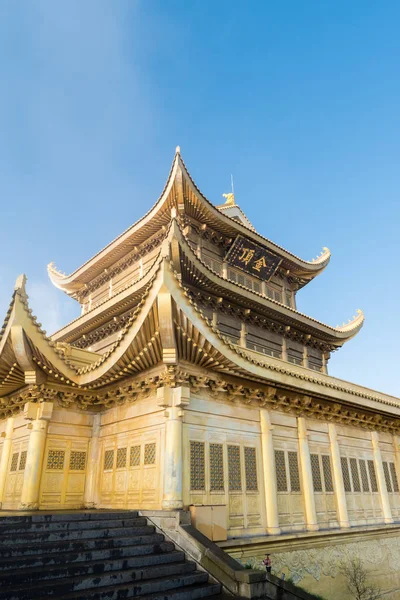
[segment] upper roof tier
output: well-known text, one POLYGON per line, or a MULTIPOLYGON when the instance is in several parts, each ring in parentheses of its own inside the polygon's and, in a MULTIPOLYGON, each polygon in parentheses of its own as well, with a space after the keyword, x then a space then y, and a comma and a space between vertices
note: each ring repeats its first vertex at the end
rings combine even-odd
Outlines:
POLYGON ((57 270, 53 263, 48 264, 49 277, 54 285, 73 297, 85 286, 128 253, 140 245, 162 229, 167 227, 171 219, 171 210, 174 206, 180 215, 194 218, 206 226, 214 229, 232 240, 240 233, 269 250, 281 258, 280 268, 285 270, 290 274, 306 282, 312 279, 324 269, 330 260, 330 252, 328 248, 324 248, 321 255, 311 261, 301 259, 263 236, 256 231, 241 209, 233 202, 215 206, 203 195, 191 177, 181 156, 178 146, 165 187, 156 203, 143 217, 72 273, 68 275, 57 270))

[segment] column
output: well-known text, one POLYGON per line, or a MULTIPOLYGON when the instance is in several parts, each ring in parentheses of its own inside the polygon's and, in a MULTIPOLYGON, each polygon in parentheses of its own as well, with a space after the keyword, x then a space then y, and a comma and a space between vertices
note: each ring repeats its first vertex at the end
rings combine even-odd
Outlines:
POLYGON ((288 361, 287 345, 287 341, 286 337, 283 336, 282 339, 282 360, 288 361))
POLYGON ((319 528, 317 521, 314 494, 312 475, 310 456, 308 441, 308 435, 305 418, 303 417, 298 417, 298 429, 299 449, 300 465, 303 488, 303 495, 305 507, 305 517, 307 530, 312 531, 317 531, 319 528))
POLYGON ((309 366, 308 357, 308 353, 307 346, 304 346, 303 351, 303 366, 308 368, 309 366))
MULTIPOLYGON (((41 478, 48 426, 52 414, 53 404, 49 402, 37 403, 37 414, 36 419, 32 421, 27 453, 27 460, 24 475, 21 497, 21 509, 30 510, 37 510, 39 507, 39 498, 41 478)), ((31 414, 27 407, 25 407, 25 414, 31 414)))
POLYGON ((395 454, 395 467, 398 481, 400 482, 400 436, 394 435, 393 438, 393 443, 395 454))
POLYGON ((245 322, 242 322, 241 325, 240 337, 239 341, 239 345, 244 348, 246 348, 247 344, 246 339, 247 334, 247 330, 245 322))
POLYGON ((8 470, 9 459, 11 451, 12 445, 13 428, 14 424, 14 419, 15 418, 11 417, 7 419, 5 435, 1 457, 0 464, 0 509, 2 505, 5 486, 8 470))
POLYGON ((166 407, 165 414, 166 419, 165 426, 165 439, 163 473, 163 491, 162 510, 178 510, 183 508, 183 408, 189 404, 190 396, 190 389, 186 387, 178 387, 176 388, 159 388, 157 391, 159 405, 166 407))
POLYGON ((100 455, 99 451, 100 447, 99 440, 101 415, 99 414, 94 415, 92 430, 92 436, 89 445, 88 459, 86 469, 86 473, 84 497, 84 504, 85 508, 96 508, 98 501, 98 480, 100 455))
POLYGON ((336 427, 333 423, 329 423, 328 425, 333 475, 335 495, 336 495, 337 509, 337 514, 339 526, 343 528, 349 528, 350 524, 348 516, 348 512, 342 473, 340 452, 338 443, 336 427))
POLYGON ((267 287, 265 282, 264 279, 261 283, 261 285, 262 295, 265 297, 269 296, 267 294, 267 287))
POLYGON ((373 450, 374 464, 377 478, 378 490, 380 494, 384 523, 393 523, 393 521, 388 493, 383 468, 381 453, 379 445, 379 437, 378 432, 371 432, 371 437, 373 450))
POLYGON ((271 425, 270 414, 266 409, 260 409, 260 415, 261 437, 261 444, 263 463, 264 489, 265 493, 265 501, 267 517, 267 532, 272 535, 280 533, 277 494, 277 487, 274 450, 273 441, 273 426, 271 425))
POLYGON ((328 374, 327 365, 327 364, 329 357, 329 353, 327 352, 323 352, 322 355, 322 373, 327 374, 328 374))
POLYGON ((228 279, 228 263, 225 261, 223 261, 222 268, 222 274, 223 278, 228 279))

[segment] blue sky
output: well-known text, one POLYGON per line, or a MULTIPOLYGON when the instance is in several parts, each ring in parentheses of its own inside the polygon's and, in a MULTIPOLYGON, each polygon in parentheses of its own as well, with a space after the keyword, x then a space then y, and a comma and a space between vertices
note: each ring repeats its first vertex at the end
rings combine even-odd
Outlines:
POLYGON ((196 183, 211 201, 220 204, 234 174, 237 201, 260 232, 306 260, 315 257, 326 244, 333 253, 328 269, 298 295, 298 309, 332 325, 341 324, 362 307, 367 318, 362 332, 331 358, 330 374, 400 396, 397 372, 400 320, 398 302, 400 155, 400 6, 399 2, 288 0, 260 1, 108 0, 28 0, 21 2, 3 0, 0 4, 0 194, 1 210, 0 313, 5 314, 17 274, 26 272, 32 308, 49 333, 79 314, 77 304, 49 284, 45 266, 51 261, 67 273, 75 269, 147 211, 163 188, 177 143, 196 183))

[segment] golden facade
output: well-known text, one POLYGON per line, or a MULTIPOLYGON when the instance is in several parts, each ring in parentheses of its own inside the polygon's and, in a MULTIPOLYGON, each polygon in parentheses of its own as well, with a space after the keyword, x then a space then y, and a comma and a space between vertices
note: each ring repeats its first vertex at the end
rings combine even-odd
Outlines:
POLYGON ((195 505, 226 506, 228 539, 281 536, 295 532, 349 532, 353 526, 393 526, 400 518, 400 399, 328 376, 329 355, 360 331, 364 317, 360 310, 348 324, 333 328, 297 311, 296 293, 326 268, 331 255, 326 247, 314 261, 304 261, 257 233, 231 194, 224 205, 214 207, 196 187, 177 149, 168 180, 159 200, 143 218, 69 276, 48 265, 52 283, 81 304, 81 316, 48 337, 30 311, 24 276, 19 277, 0 337, 0 500, 2 509, 42 509, 96 507, 175 510, 195 505))

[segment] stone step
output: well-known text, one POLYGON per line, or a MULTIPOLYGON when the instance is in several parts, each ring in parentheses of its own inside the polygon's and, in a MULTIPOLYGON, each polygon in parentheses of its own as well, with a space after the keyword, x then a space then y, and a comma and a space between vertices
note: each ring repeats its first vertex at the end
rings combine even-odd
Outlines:
MULTIPOLYGON (((219 595, 221 588, 220 584, 200 583, 186 585, 183 587, 170 588, 164 591, 162 590, 151 594, 137 595, 135 585, 121 585, 102 588, 95 590, 88 590, 84 593, 80 592, 60 596, 57 600, 118 600, 135 597, 138 600, 200 600, 205 597, 211 600, 221 600, 219 595)), ((10 598, 9 600, 17 600, 10 598)))
POLYGON ((4 572, 0 564, 0 583, 2 587, 18 586, 30 583, 34 585, 40 581, 48 582, 49 580, 94 575, 98 576, 104 573, 129 569, 133 569, 136 576, 136 581, 138 579, 136 569, 143 568, 145 572, 150 567, 161 566, 157 570, 161 575, 164 569, 168 574, 173 571, 173 567, 169 569, 165 567, 174 563, 185 563, 185 556, 183 552, 174 550, 174 551, 167 553, 108 559, 101 558, 97 560, 87 560, 71 564, 65 561, 65 555, 63 556, 64 560, 64 565, 52 566, 46 565, 45 570, 42 566, 34 568, 24 568, 23 571, 19 565, 17 569, 4 572))
POLYGON ((134 536, 143 535, 147 535, 153 533, 155 528, 149 524, 144 526, 120 528, 108 528, 98 527, 92 530, 88 529, 57 531, 52 531, 38 532, 30 531, 22 533, 2 533, 0 537, 0 548, 12 545, 17 545, 23 543, 32 543, 41 544, 47 542, 55 542, 69 540, 91 539, 100 538, 118 538, 123 530, 124 536, 130 535, 134 536))
MULTIPOLYGON (((124 585, 133 591, 133 596, 139 596, 147 594, 152 594, 187 585, 201 584, 208 582, 208 573, 195 572, 195 564, 186 562, 182 564, 151 567, 139 570, 130 569, 86 577, 56 580, 49 582, 42 582, 38 585, 29 584, 29 585, 15 587, 8 591, 1 586, 0 591, 0 600, 32 600, 36 598, 52 597, 58 599, 72 592, 87 593, 95 588, 114 587, 124 585)), ((120 598, 128 596, 120 595, 120 598)))
POLYGON ((125 547, 130 545, 153 544, 162 543, 165 537, 161 534, 152 533, 144 535, 133 535, 128 533, 126 536, 120 534, 117 538, 102 537, 104 538, 77 540, 62 540, 37 543, 31 543, 0 546, 0 559, 12 557, 38 555, 51 553, 68 552, 78 552, 125 547))
POLYGON ((99 521, 92 520, 78 521, 46 521, 30 523, 26 522, 19 524, 4 524, 0 523, 0 536, 11 534, 17 534, 25 535, 25 533, 31 533, 53 531, 71 531, 78 530, 82 531, 90 529, 103 528, 112 528, 110 529, 133 527, 142 527, 147 525, 147 520, 143 517, 127 518, 103 519, 99 521))
POLYGON ((33 568, 41 567, 47 569, 54 566, 76 564, 92 560, 103 560, 105 561, 113 559, 138 557, 147 560, 151 559, 153 555, 157 556, 174 551, 174 546, 171 542, 161 541, 160 543, 152 544, 141 544, 106 548, 97 550, 87 549, 74 552, 64 552, 60 551, 60 545, 55 546, 53 554, 45 554, 41 552, 34 555, 21 556, 10 558, 0 559, 0 572, 5 573, 9 571, 33 568))
POLYGON ((28 523, 51 522, 61 522, 66 521, 70 522, 75 521, 97 521, 113 519, 138 518, 138 511, 133 510, 115 511, 108 511, 94 510, 92 511, 75 511, 71 512, 65 511, 43 512, 22 515, 0 516, 0 525, 5 522, 14 523, 28 523))

